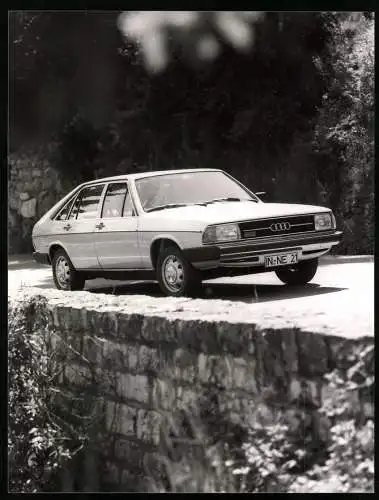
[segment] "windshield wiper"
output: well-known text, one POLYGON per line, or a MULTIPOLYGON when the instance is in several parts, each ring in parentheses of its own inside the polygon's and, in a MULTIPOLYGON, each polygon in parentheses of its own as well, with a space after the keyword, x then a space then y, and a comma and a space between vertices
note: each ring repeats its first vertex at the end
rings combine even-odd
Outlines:
POLYGON ((145 212, 150 212, 155 211, 172 208, 184 207, 192 205, 205 205, 205 203, 199 203, 201 202, 197 203, 174 203, 166 204, 155 207, 150 208, 145 210, 145 212))
POLYGON ((223 198, 217 198, 203 203, 208 204, 209 204, 217 202, 225 202, 223 201, 229 202, 248 201, 256 202, 255 200, 251 199, 241 199, 237 197, 227 197, 223 198))
POLYGON ((171 204, 166 204, 150 208, 145 210, 145 212, 149 212, 161 210, 170 208, 174 208, 187 206, 187 204, 183 203, 169 203, 171 204))

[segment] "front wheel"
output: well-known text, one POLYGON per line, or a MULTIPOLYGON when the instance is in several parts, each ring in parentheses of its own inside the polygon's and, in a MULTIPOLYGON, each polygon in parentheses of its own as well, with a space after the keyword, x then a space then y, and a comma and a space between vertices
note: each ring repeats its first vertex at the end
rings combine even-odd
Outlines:
POLYGON ((311 281, 315 275, 317 271, 318 265, 318 259, 313 259, 311 260, 303 261, 293 266, 277 269, 275 272, 278 278, 284 283, 288 285, 303 285, 311 281))
POLYGON ((200 287, 201 281, 199 274, 186 260, 178 248, 172 246, 167 248, 166 248, 159 254, 156 267, 159 286, 165 295, 180 297, 181 296, 187 296, 195 294, 200 287))
POLYGON ((85 283, 85 279, 83 275, 78 271, 74 268, 69 258, 66 253, 63 249, 58 249, 54 254, 52 261, 52 269, 54 282, 57 289, 62 290, 72 291, 77 290, 83 290, 85 283))

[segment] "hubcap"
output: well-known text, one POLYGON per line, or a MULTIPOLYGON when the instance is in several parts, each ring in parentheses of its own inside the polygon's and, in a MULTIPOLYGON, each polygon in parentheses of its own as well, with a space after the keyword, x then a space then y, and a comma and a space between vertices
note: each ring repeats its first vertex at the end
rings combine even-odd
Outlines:
POLYGON ((162 267, 162 276, 165 286, 170 290, 174 292, 178 291, 182 288, 184 280, 184 274, 183 263, 175 256, 167 256, 163 262, 162 267))
POLYGON ((55 270, 56 272, 56 277, 59 284, 62 288, 67 288, 70 278, 70 270, 68 262, 66 258, 62 256, 59 256, 56 262, 55 270))

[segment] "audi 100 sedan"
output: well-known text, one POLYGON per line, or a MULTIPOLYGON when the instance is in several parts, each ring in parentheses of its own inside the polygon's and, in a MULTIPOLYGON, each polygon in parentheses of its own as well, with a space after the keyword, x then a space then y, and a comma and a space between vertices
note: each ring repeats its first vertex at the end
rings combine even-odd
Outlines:
POLYGON ((53 207, 35 224, 32 234, 35 261, 52 265, 53 278, 57 288, 63 290, 82 290, 86 280, 98 277, 113 279, 156 279, 165 295, 176 296, 191 295, 197 291, 202 280, 222 277, 274 271, 280 280, 287 285, 302 285, 312 280, 316 273, 319 258, 340 242, 343 232, 336 230, 336 220, 331 210, 323 207, 297 204, 265 203, 255 194, 227 173, 214 169, 187 169, 133 174, 99 179, 81 184, 53 207))

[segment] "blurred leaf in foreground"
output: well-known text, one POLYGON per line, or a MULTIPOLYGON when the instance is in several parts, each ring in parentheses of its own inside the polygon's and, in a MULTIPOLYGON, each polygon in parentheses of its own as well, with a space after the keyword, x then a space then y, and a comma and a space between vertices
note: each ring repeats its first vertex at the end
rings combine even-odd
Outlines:
POLYGON ((146 68, 153 73, 159 73, 167 67, 171 54, 170 43, 180 44, 187 53, 199 60, 214 60, 220 53, 223 42, 238 51, 245 52, 251 49, 254 43, 254 24, 262 19, 264 13, 257 11, 217 11, 213 12, 203 11, 135 11, 131 12, 123 12, 118 19, 118 26, 123 35, 136 43, 141 47, 146 68))

